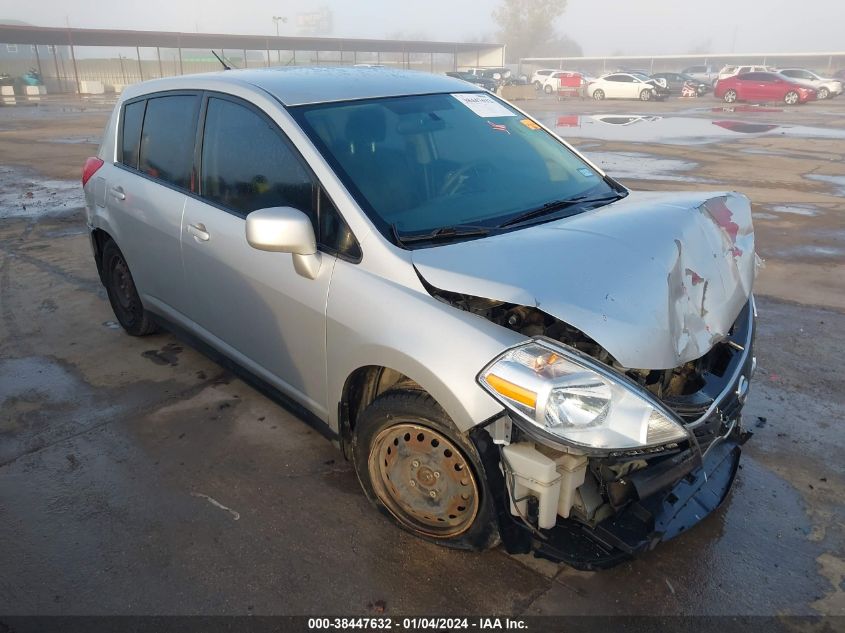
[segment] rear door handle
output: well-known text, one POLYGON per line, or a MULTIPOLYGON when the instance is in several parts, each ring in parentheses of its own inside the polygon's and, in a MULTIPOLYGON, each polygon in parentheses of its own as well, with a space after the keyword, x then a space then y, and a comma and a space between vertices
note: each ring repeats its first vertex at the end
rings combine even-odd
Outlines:
POLYGON ((119 186, 109 188, 109 193, 114 197, 119 200, 125 200, 126 196, 123 188, 119 186))
POLYGON ((196 241, 200 242, 204 242, 210 240, 210 236, 206 229, 205 225, 201 223, 196 224, 190 224, 186 227, 188 232, 193 236, 196 241))

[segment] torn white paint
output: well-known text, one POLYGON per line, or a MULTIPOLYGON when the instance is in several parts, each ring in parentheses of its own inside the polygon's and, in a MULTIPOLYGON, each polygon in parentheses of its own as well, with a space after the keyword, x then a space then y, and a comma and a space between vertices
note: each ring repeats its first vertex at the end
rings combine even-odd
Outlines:
POLYGON ((202 498, 207 500, 211 504, 216 507, 229 513, 235 521, 239 520, 240 514, 236 511, 222 504, 215 499, 210 496, 203 493, 191 492, 191 496, 198 498, 202 498))

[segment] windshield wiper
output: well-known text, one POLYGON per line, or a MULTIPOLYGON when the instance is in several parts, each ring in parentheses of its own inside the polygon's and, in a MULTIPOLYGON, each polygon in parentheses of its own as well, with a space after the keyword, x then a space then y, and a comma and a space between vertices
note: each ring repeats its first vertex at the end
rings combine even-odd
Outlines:
POLYGON ((395 223, 392 226, 394 236, 399 243, 409 243, 427 241, 438 241, 466 237, 478 237, 486 235, 490 233, 490 229, 482 226, 460 225, 439 227, 431 231, 423 233, 401 233, 395 223))
POLYGON ((553 212, 571 207, 577 206, 581 207, 589 204, 603 202, 611 202, 625 197, 618 193, 599 197, 591 197, 584 195, 562 200, 557 200, 548 202, 539 207, 529 210, 511 218, 499 225, 499 228, 509 227, 553 212))

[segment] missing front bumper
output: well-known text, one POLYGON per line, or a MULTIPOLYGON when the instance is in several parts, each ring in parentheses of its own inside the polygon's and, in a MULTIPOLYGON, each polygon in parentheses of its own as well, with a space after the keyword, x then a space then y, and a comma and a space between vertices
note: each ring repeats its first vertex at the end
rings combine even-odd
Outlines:
POLYGON ((561 520, 555 528, 546 532, 546 540, 535 539, 534 550, 538 556, 560 562, 564 562, 579 569, 598 569, 610 567, 629 558, 634 554, 652 549, 659 543, 670 539, 690 528, 718 508, 727 496, 737 472, 741 451, 740 446, 748 439, 748 434, 735 433, 712 446, 699 466, 692 470, 671 488, 629 505, 622 511, 600 523, 593 529, 574 521, 561 520))

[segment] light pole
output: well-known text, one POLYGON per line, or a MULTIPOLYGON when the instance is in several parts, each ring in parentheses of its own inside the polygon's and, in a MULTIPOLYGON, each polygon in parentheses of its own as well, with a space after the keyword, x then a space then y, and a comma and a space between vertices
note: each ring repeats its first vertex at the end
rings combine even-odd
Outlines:
MULTIPOLYGON (((275 23, 276 33, 277 39, 279 36, 279 22, 286 23, 287 18, 282 16, 273 16, 272 19, 275 23)), ((278 48, 278 42, 277 45, 277 59, 280 64, 280 51, 278 48)))

